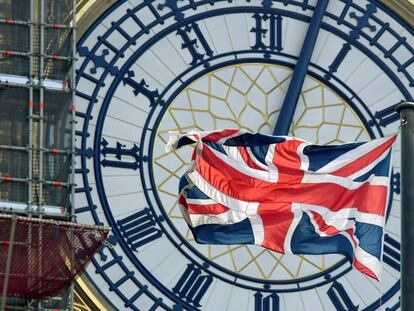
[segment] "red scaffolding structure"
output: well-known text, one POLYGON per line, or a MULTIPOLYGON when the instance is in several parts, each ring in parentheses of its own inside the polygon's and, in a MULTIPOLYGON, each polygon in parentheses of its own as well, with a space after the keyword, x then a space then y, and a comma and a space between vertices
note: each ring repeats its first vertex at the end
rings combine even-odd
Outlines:
POLYGON ((28 299, 41 299, 57 295, 70 285, 78 275, 82 273, 94 255, 106 239, 110 229, 105 227, 42 219, 22 217, 14 215, 0 215, 0 291, 2 295, 2 310, 7 297, 16 297, 28 299))

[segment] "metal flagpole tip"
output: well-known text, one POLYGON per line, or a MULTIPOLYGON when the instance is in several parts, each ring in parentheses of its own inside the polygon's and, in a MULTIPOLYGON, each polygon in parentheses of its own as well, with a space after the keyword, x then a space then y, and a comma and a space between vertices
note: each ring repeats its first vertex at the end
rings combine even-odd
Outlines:
POLYGON ((396 111, 396 112, 400 113, 401 110, 408 108, 414 109, 414 102, 402 102, 398 104, 395 109, 396 111))

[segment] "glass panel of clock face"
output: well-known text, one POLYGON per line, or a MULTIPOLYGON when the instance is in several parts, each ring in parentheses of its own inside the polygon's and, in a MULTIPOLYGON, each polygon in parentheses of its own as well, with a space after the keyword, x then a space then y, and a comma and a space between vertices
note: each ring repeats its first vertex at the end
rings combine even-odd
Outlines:
MULTIPOLYGON (((398 308, 399 299, 400 183, 399 141, 394 150, 393 171, 384 243, 384 269, 380 283, 358 273, 340 254, 314 256, 284 255, 251 245, 200 245, 195 242, 176 204, 178 180, 185 171, 192 152, 191 146, 167 154, 164 148, 170 130, 210 130, 224 128, 237 128, 271 134, 278 118, 286 118, 280 112, 317 1, 306 1, 152 1, 130 0, 116 2, 89 30, 78 44, 77 99, 77 146, 79 154, 76 170, 76 213, 79 222, 110 225, 112 229, 108 247, 102 248, 86 271, 91 281, 114 308, 121 310, 186 310, 375 310, 381 307, 398 308)), ((393 106, 401 100, 412 100, 414 57, 412 29, 382 4, 364 0, 352 1, 329 1, 291 125, 289 134, 317 144, 330 144, 366 140, 394 133, 398 130, 398 117, 393 106)))

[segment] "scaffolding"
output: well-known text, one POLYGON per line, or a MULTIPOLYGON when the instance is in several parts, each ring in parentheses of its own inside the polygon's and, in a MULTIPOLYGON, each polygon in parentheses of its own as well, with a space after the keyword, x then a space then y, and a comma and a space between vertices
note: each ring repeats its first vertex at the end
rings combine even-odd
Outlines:
MULTIPOLYGON (((75 101, 76 0, 0 0, 0 213, 17 214, 31 218, 59 219, 74 222, 74 209, 75 131, 75 101)), ((15 298, 8 298, 7 305, 28 310, 71 309, 73 298, 73 288, 58 297, 46 301, 15 298)))
MULTIPOLYGON (((110 229, 92 225, 82 225, 71 222, 24 217, 15 215, 0 214, 0 268, 0 284, 2 284, 2 297, 15 298, 24 298, 28 300, 38 300, 43 298, 56 296, 70 286, 76 276, 82 273, 93 256, 106 239, 110 229)), ((6 309, 7 299, 1 299, 1 310, 6 309)), ((48 301, 43 301, 43 308, 45 303, 52 304, 48 301)), ((56 303, 58 298, 51 301, 56 303)))

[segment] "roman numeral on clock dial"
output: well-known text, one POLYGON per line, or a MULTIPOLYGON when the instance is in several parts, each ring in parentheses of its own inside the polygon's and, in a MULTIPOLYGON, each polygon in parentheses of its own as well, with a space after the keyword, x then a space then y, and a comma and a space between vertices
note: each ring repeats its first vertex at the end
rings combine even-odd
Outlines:
POLYGON ((187 50, 191 55, 192 59, 189 65, 195 65, 199 62, 204 60, 206 55, 209 57, 213 56, 213 52, 204 35, 200 29, 199 25, 197 23, 193 23, 181 29, 177 30, 177 35, 181 36, 182 42, 181 48, 187 50))
POLYGON ((337 281, 334 281, 331 286, 327 292, 328 296, 335 307, 337 311, 355 311, 359 309, 359 306, 354 304, 345 289, 343 285, 337 281))
POLYGON ((260 292, 256 292, 254 296, 255 300, 255 311, 279 311, 280 304, 279 300, 279 296, 276 293, 266 294, 260 292))
POLYGON ((104 158, 101 162, 102 167, 110 167, 128 169, 137 170, 139 167, 139 162, 141 158, 140 154, 140 150, 138 146, 134 144, 129 148, 117 141, 115 147, 110 147, 110 144, 103 138, 101 142, 101 153, 104 158), (110 158, 111 155, 114 158, 110 158))
POLYGON ((193 304, 198 307, 201 307, 200 302, 203 297, 212 283, 213 279, 211 275, 206 275, 202 273, 201 269, 197 267, 193 264, 189 264, 184 272, 173 289, 174 293, 183 298, 188 302, 193 304))
POLYGON ((162 236, 162 231, 156 227, 156 223, 153 216, 150 211, 148 207, 142 210, 129 216, 117 221, 117 225, 118 225, 123 236, 134 251, 135 251, 140 247, 157 239, 162 236))
MULTIPOLYGON (((255 43, 252 47, 252 49, 267 51, 276 51, 280 52, 283 50, 282 43, 282 24, 283 18, 281 15, 265 14, 255 13, 252 17, 255 22, 255 27, 251 28, 250 32, 255 34, 255 43), (267 22, 268 27, 264 27, 267 22), (268 38, 268 40, 265 39, 268 38)), ((264 55, 266 58, 270 57, 269 53, 264 55)))
POLYGON ((384 237, 383 258, 383 262, 398 271, 400 271, 400 267, 401 257, 400 253, 401 243, 396 240, 386 233, 384 237))

